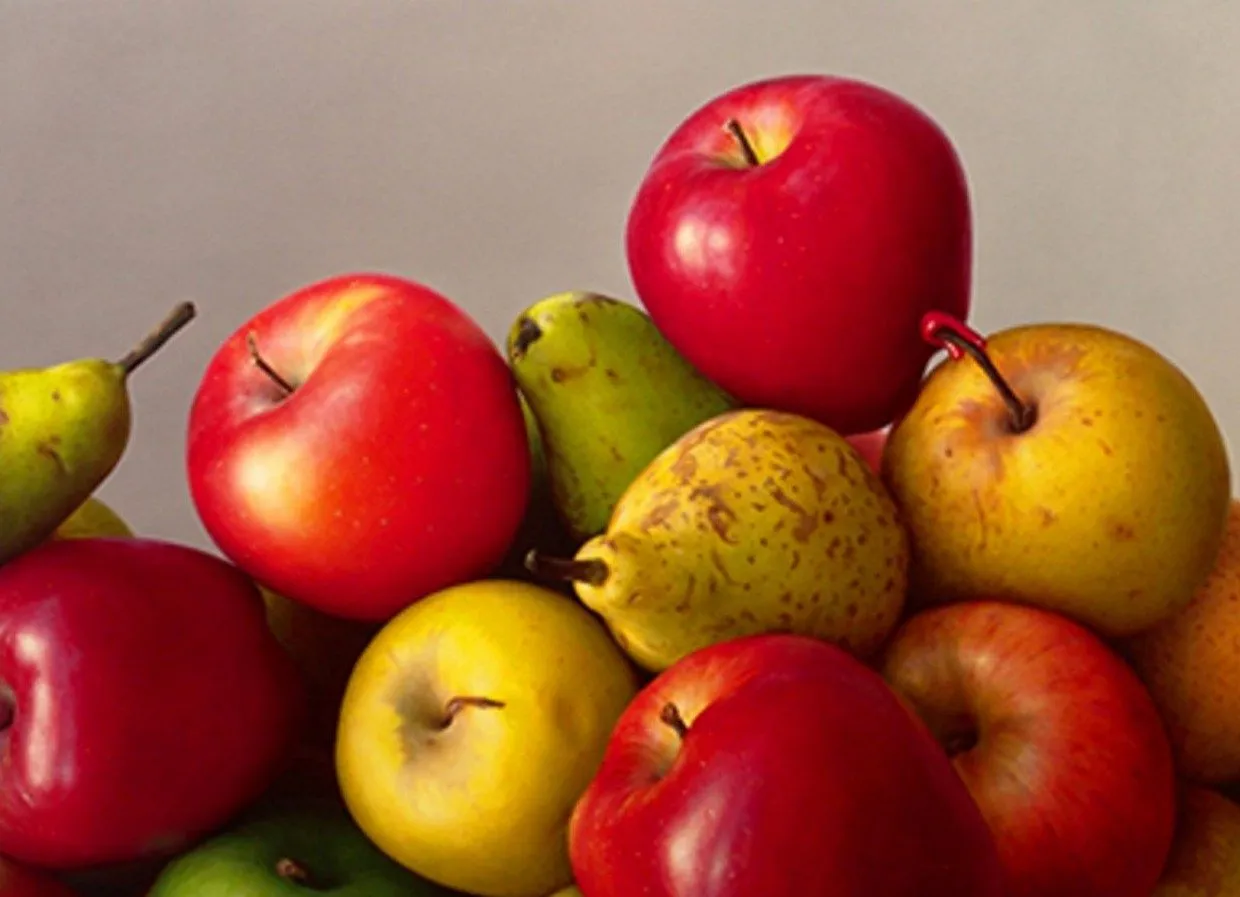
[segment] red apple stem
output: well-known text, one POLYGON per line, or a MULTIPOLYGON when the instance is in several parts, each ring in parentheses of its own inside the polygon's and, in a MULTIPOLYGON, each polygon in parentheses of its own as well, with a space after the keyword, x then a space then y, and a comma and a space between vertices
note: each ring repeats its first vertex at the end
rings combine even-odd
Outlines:
POLYGON ((933 344, 946 349, 953 360, 968 355, 980 368, 998 392, 1008 409, 1010 430, 1014 433, 1023 433, 1033 426, 1037 418, 1037 407, 1021 399, 994 363, 986 350, 984 338, 958 320, 940 312, 927 313, 922 325, 923 336, 933 344))
POLYGON ((192 321, 196 315, 196 306, 190 302, 182 302, 175 306, 168 316, 136 346, 116 363, 126 377, 157 352, 177 333, 192 321))
POLYGON ((683 739, 688 731, 688 726, 676 705, 670 702, 662 707, 659 717, 660 721, 670 727, 678 737, 683 739))
POLYGON ((525 558, 525 568, 536 576, 544 579, 579 583, 597 587, 603 585, 611 574, 606 562, 596 558, 580 559, 569 559, 544 556, 535 549, 530 549, 525 558))
POLYGON ((260 352, 257 343, 256 337, 252 333, 247 335, 247 345, 251 356, 257 368, 277 385, 286 395, 295 392, 295 387, 268 363, 260 352))
POLYGON ((731 118, 724 123, 724 128, 736 142, 747 164, 752 167, 760 166, 761 161, 756 152, 753 145, 743 127, 737 119, 731 118))
POLYGON ((445 707, 445 717, 442 723, 442 728, 446 728, 451 725, 458 715, 467 707, 473 707, 485 709, 501 709, 505 707, 505 702, 485 697, 469 696, 455 696, 448 701, 445 707))

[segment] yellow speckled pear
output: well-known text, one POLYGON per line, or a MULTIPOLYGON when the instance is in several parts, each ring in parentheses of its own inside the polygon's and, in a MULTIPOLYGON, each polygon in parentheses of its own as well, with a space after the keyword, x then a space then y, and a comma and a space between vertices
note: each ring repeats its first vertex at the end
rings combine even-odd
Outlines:
POLYGON ((595 292, 573 291, 551 295, 531 305, 515 320, 507 339, 508 362, 540 428, 552 498, 567 530, 579 541, 604 531, 615 503, 632 480, 655 456, 692 427, 737 405, 734 400, 690 365, 662 335, 642 308, 595 292))
POLYGON ((131 426, 131 410, 127 382, 130 374, 194 317, 194 306, 183 302, 163 324, 130 353, 118 361, 90 358, 69 361, 40 369, 18 369, 0 373, 0 564, 48 539, 87 500, 118 463, 128 443, 131 426))
POLYGON ((624 492, 605 533, 588 540, 570 561, 532 555, 528 561, 534 570, 573 579, 579 599, 603 618, 616 639, 635 662, 650 671, 661 671, 697 649, 741 635, 780 631, 822 637, 861 657, 876 650, 898 621, 904 604, 909 553, 907 536, 885 487, 857 452, 837 432, 802 416, 762 409, 727 411, 692 429, 655 458, 624 492))

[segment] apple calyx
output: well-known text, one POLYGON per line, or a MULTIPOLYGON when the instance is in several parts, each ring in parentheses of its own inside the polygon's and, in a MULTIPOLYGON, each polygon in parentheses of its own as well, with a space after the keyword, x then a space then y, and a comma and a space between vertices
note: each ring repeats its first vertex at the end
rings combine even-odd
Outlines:
POLYGON ((126 377, 156 353, 177 333, 192 321, 196 315, 196 306, 190 302, 182 302, 175 306, 168 316, 140 342, 116 363, 126 377))
POLYGON ((662 707, 658 720, 671 728, 679 738, 683 739, 687 733, 689 728, 675 703, 669 702, 662 707))
POLYGON ((724 129, 735 141, 748 167, 759 167, 762 163, 753 145, 740 122, 734 118, 729 118, 724 125, 724 129))
POLYGON ((307 889, 316 891, 329 890, 331 886, 316 879, 303 864, 289 857, 283 857, 275 863, 275 871, 277 876, 286 881, 307 889))
POLYGON ((536 576, 544 579, 577 583, 598 587, 603 585, 610 575, 610 569, 604 561, 598 558, 570 559, 551 557, 540 554, 537 549, 531 549, 526 555, 524 563, 527 570, 536 576))
POLYGON ((445 706, 444 718, 441 723, 442 730, 448 728, 465 708, 472 707, 487 709, 501 709, 505 707, 505 702, 485 697, 473 696, 455 696, 449 700, 445 706))
POLYGON ((266 361, 259 350, 255 334, 249 333, 246 339, 248 349, 255 366, 278 386, 285 395, 290 395, 295 391, 295 387, 266 361))
POLYGON ((1037 419, 1037 408, 1035 404, 1022 400, 1003 376, 987 352, 984 337, 954 317, 936 310, 927 313, 922 320, 922 336, 937 348, 945 349, 954 361, 968 355, 978 365, 997 390, 1009 410, 1009 431, 1016 434, 1024 433, 1033 427, 1037 419))
POLYGON ((536 321, 526 315, 522 315, 516 325, 516 331, 510 346, 509 354, 511 359, 518 360, 523 357, 532 344, 542 337, 543 333, 536 321))

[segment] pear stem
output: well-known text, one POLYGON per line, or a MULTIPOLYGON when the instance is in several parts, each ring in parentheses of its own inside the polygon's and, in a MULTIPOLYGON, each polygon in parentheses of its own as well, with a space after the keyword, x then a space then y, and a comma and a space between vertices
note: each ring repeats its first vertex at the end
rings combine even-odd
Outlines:
POLYGON ((1037 410, 1034 405, 1024 402, 1016 393, 998 369, 983 347, 976 342, 946 327, 942 327, 934 332, 935 338, 970 356, 978 365, 997 390, 1008 408, 1011 432, 1019 434, 1028 431, 1036 421, 1037 410))
POLYGON ((660 721, 668 726, 675 732, 678 737, 683 739, 688 731, 688 726, 676 705, 669 702, 662 707, 659 717, 660 721))
POLYGON ((251 356, 257 368, 277 385, 286 395, 291 394, 295 391, 295 387, 269 364, 261 354, 258 348, 256 337, 252 333, 247 335, 247 345, 251 356))
POLYGON ((527 570, 541 578, 584 584, 597 587, 603 585, 611 574, 609 568, 603 560, 597 558, 579 559, 567 559, 541 555, 536 549, 531 549, 526 555, 524 564, 527 570))
POLYGON ((523 315, 518 322, 511 348, 511 357, 515 359, 521 359, 532 344, 542 337, 542 331, 538 324, 531 318, 523 315))
POLYGON ((126 377, 158 351, 177 333, 192 321, 196 315, 196 308, 192 302, 183 302, 178 304, 157 328, 152 331, 136 346, 116 363, 126 377))
POLYGON ((291 858, 285 857, 276 862, 275 871, 280 878, 309 889, 317 890, 318 886, 304 865, 291 858))
POLYGON ((486 709, 501 709, 506 706, 504 702, 485 697, 465 696, 457 696, 450 699, 445 706, 445 717, 442 723, 442 729, 449 727, 464 708, 468 707, 474 707, 486 709))
POLYGON ((724 130, 728 132, 737 144, 747 164, 752 167, 760 166, 761 162, 749 138, 744 129, 737 119, 731 117, 724 125, 724 130))

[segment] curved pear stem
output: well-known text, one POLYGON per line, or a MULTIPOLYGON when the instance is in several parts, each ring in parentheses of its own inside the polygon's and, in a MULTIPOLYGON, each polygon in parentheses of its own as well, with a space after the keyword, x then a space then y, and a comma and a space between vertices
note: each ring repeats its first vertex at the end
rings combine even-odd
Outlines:
POLYGON ((1010 431, 1018 434, 1028 431, 1037 420, 1037 407, 1021 399, 996 366, 986 350, 984 337, 954 318, 941 312, 930 312, 923 318, 922 331, 927 341, 939 348, 945 348, 954 360, 969 355, 995 387, 1008 409, 1010 431))
POLYGON ((557 558, 540 554, 537 549, 531 549, 526 555, 524 563, 526 569, 536 576, 545 579, 578 583, 597 587, 603 585, 610 575, 610 569, 604 561, 598 558, 576 559, 557 558))
POLYGON ((446 728, 451 725, 460 713, 467 707, 473 707, 487 709, 501 709, 505 707, 505 702, 485 697, 469 696, 455 696, 448 701, 445 707, 445 717, 442 723, 442 728, 446 728))
POLYGON ((172 337, 192 321, 196 315, 196 306, 190 302, 183 302, 178 304, 158 327, 152 331, 136 346, 116 363, 126 377, 164 346, 172 337))
POLYGON ((246 340, 250 354, 257 368, 270 379, 287 395, 291 394, 295 391, 295 387, 268 363, 259 351, 256 338, 253 333, 249 333, 246 340))
POLYGON ((736 118, 729 118, 723 127, 736 142, 747 164, 752 167, 761 166, 761 161, 756 152, 753 145, 743 127, 736 118))
POLYGON ((319 887, 304 865, 289 857, 283 857, 275 863, 275 873, 282 879, 312 890, 318 890, 319 887))
POLYGON ((689 728, 678 708, 674 703, 669 702, 662 707, 659 717, 660 721, 670 727, 678 737, 683 739, 687 733, 689 728))

